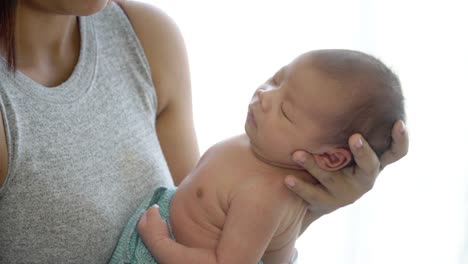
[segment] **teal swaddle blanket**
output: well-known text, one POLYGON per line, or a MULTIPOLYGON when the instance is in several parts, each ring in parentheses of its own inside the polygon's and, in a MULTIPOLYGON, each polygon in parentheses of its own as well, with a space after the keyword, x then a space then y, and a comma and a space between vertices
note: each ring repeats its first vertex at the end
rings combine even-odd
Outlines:
POLYGON ((161 216, 167 222, 170 235, 174 239, 169 221, 169 213, 170 203, 176 190, 175 188, 160 187, 155 191, 151 197, 140 205, 128 222, 123 231, 109 263, 110 264, 157 264, 157 262, 146 247, 138 234, 137 227, 138 222, 142 214, 150 207, 155 204, 158 204, 161 216))
MULTIPOLYGON (((174 238, 169 220, 170 204, 176 190, 173 186, 172 188, 160 187, 155 191, 151 197, 140 205, 128 222, 123 231, 109 263, 110 264, 158 264, 144 244, 138 234, 137 227, 138 222, 142 214, 150 207, 155 204, 158 204, 161 216, 167 222, 170 234, 173 240, 174 238)), ((262 264, 262 260, 257 263, 262 264)))

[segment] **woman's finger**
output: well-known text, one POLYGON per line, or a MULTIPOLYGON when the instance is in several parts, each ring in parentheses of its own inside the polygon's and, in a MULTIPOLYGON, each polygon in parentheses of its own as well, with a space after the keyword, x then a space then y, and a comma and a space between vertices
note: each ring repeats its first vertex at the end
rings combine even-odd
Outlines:
POLYGON ((386 166, 400 159, 406 155, 408 151, 409 145, 409 137, 407 132, 406 127, 403 121, 399 119, 394 125, 392 129, 392 142, 391 149, 386 151, 382 156, 380 160, 382 169, 386 166))
POLYGON ((310 204, 315 203, 324 199, 328 195, 321 185, 314 185, 304 181, 292 175, 285 176, 285 183, 288 187, 288 188, 310 204))
POLYGON ((316 163, 313 157, 308 153, 301 150, 297 150, 293 155, 293 159, 306 170, 327 189, 332 188, 335 183, 335 174, 332 172, 328 172, 321 169, 316 163))
MULTIPOLYGON (((380 166, 380 162, 378 158, 373 150, 364 138, 359 134, 355 134, 350 137, 349 141, 349 145, 355 161, 356 165, 356 170, 362 171, 366 175, 376 175, 380 166)), ((355 174, 363 174, 357 172, 355 174)))

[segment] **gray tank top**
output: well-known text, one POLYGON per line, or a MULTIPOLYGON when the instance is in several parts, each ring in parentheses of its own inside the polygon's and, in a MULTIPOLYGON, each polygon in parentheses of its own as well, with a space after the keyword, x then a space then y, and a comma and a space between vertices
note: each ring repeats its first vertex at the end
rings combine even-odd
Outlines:
POLYGON ((155 126, 157 103, 149 68, 143 50, 129 21, 118 5, 111 3, 102 11, 92 16, 79 18, 81 44, 79 60, 72 74, 67 81, 54 88, 45 88, 18 71, 15 76, 7 73, 4 59, 0 59, 0 109, 3 116, 9 155, 8 177, 0 191, 0 263, 106 263, 109 259, 125 224, 139 204, 159 186, 171 186, 173 183, 156 134, 155 126))

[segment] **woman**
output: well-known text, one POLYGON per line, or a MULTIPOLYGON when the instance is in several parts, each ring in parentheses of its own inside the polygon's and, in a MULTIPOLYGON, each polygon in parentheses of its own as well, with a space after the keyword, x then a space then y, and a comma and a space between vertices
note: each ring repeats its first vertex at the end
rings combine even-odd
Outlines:
MULTIPOLYGON (((107 263, 123 227, 137 205, 159 185, 179 184, 197 162, 199 157, 192 117, 190 82, 187 57, 182 37, 175 24, 161 11, 149 5, 130 1, 121 2, 120 6, 107 0, 69 1, 65 0, 10 0, 0 3, 0 100, 0 187, 0 262, 11 263, 22 262, 59 263, 69 262, 90 263, 107 263)), ((317 178, 321 184, 313 185, 297 180, 293 175, 286 177, 285 184, 310 204, 311 217, 309 224, 321 216, 353 202, 370 190, 380 169, 406 155, 408 139, 402 122, 397 122, 393 129, 394 147, 379 160, 360 135, 350 137, 350 146, 356 161, 356 167, 333 173, 325 173, 317 169, 312 159, 303 153, 295 153, 294 159, 317 178)))

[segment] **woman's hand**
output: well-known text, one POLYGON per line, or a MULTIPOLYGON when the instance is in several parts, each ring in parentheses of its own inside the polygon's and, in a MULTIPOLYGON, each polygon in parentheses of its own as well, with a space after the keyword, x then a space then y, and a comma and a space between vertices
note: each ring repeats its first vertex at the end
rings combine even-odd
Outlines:
POLYGON ((285 182, 288 188, 304 199, 309 205, 309 210, 312 215, 311 221, 342 207, 353 203, 372 188, 377 176, 384 167, 404 157, 408 151, 408 135, 403 121, 397 121, 394 125, 392 131, 392 136, 393 142, 391 148, 384 153, 379 160, 374 152, 362 136, 358 134, 352 135, 349 140, 349 146, 354 157, 355 165, 343 169, 339 171, 331 172, 323 171, 315 164, 314 160, 310 155, 303 151, 298 151, 293 154, 293 159, 306 169, 319 182, 316 184, 303 181, 291 175, 285 177, 285 182))

